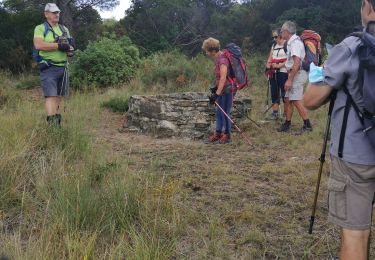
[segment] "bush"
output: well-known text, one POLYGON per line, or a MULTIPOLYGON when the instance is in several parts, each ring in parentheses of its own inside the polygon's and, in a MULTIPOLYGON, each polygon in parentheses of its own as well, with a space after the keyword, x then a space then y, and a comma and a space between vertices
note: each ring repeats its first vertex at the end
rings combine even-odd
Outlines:
POLYGON ((139 77, 146 86, 157 84, 165 86, 169 85, 176 89, 179 89, 192 84, 196 83, 207 86, 212 85, 213 75, 212 71, 213 63, 202 55, 198 55, 197 57, 190 59, 178 51, 173 51, 171 52, 154 54, 142 61, 139 77))
POLYGON ((72 87, 81 88, 84 86, 91 86, 106 87, 124 82, 130 80, 136 72, 137 66, 139 62, 139 50, 133 45, 129 39, 125 37, 119 40, 104 38, 100 39, 99 41, 90 43, 84 52, 78 51, 75 61, 71 68, 72 69, 71 77, 72 87))

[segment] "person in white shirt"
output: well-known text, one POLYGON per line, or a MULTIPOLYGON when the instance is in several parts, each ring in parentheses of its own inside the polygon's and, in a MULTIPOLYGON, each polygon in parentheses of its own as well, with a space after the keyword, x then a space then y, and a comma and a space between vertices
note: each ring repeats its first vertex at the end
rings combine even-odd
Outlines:
POLYGON ((293 107, 295 107, 303 120, 303 124, 302 131, 312 131, 312 127, 308 115, 307 111, 302 102, 303 97, 304 85, 306 84, 308 75, 306 71, 302 69, 302 62, 305 57, 305 48, 303 42, 296 34, 296 23, 288 21, 283 24, 281 31, 281 35, 287 42, 287 59, 285 66, 288 72, 288 77, 284 87, 286 92, 285 97, 286 117, 285 121, 278 130, 280 132, 288 132, 291 128, 291 121, 293 113, 293 107))
POLYGON ((279 108, 281 99, 284 101, 285 94, 284 85, 288 77, 287 71, 285 65, 287 58, 286 53, 284 49, 285 40, 281 36, 281 30, 277 29, 272 31, 272 37, 274 41, 267 61, 266 68, 266 72, 269 82, 271 94, 272 106, 272 113, 268 119, 274 120, 278 119, 279 115, 279 108))

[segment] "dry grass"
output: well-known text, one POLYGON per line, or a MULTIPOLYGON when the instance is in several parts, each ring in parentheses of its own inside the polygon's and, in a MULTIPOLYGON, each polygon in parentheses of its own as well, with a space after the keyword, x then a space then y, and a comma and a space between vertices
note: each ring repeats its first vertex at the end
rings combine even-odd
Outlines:
POLYGON ((179 259, 327 259, 337 254, 338 240, 337 233, 327 221, 326 194, 326 180, 329 165, 325 165, 314 233, 311 237, 307 232, 311 208, 321 149, 325 118, 325 109, 310 114, 314 125, 314 132, 302 135, 293 135, 299 132, 302 122, 296 113, 293 122, 296 129, 290 134, 281 134, 276 132, 278 124, 274 122, 263 122, 264 95, 265 93, 264 82, 259 80, 253 89, 246 90, 254 99, 253 119, 262 124, 262 130, 249 121, 241 126, 251 136, 254 146, 249 148, 236 133, 234 137, 234 144, 226 146, 208 146, 198 142, 188 142, 176 140, 156 140, 149 137, 117 132, 116 128, 121 127, 122 116, 112 122, 105 121, 101 124, 115 126, 103 129, 100 135, 104 143, 111 143, 115 151, 127 156, 130 169, 149 169, 172 183, 173 189, 178 191, 174 200, 174 206, 183 217, 178 228, 174 256, 179 259))
MULTIPOLYGON (((109 92, 74 95, 67 104, 67 112, 63 115, 65 120, 64 131, 56 133, 45 131, 42 101, 27 97, 31 92, 5 89, 7 96, 23 101, 0 108, 0 136, 5 137, 0 140, 0 229, 0 252, 15 259, 329 259, 336 255, 339 243, 337 230, 327 222, 326 183, 328 172, 328 164, 324 168, 323 177, 314 232, 312 236, 307 233, 323 137, 326 108, 310 114, 315 131, 305 135, 281 134, 276 132, 278 124, 274 122, 263 122, 266 85, 265 79, 257 76, 253 88, 243 91, 253 97, 254 107, 251 117, 262 125, 260 130, 250 121, 240 125, 254 141, 252 147, 245 144, 239 135, 235 134, 233 145, 217 146, 171 139, 156 139, 146 136, 119 132, 124 119, 124 115, 111 113, 100 106, 101 102, 125 92, 132 93, 138 91, 136 86, 109 90, 109 92)), ((303 123, 296 113, 293 122, 296 134, 303 123)), ((251 68, 260 68, 260 59, 253 58, 251 68)), ((375 255, 374 246, 370 254, 375 255)), ((196 89, 203 87, 195 84, 196 89)))

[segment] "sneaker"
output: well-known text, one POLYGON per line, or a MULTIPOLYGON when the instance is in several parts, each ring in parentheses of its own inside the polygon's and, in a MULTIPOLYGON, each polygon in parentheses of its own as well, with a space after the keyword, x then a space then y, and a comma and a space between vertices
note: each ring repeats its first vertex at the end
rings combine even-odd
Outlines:
POLYGON ((289 132, 291 128, 291 124, 289 123, 284 122, 277 131, 280 132, 289 132))
POLYGON ((219 133, 215 131, 215 132, 212 133, 207 140, 204 141, 205 144, 213 144, 218 143, 218 142, 222 135, 219 133))
POLYGON ((227 144, 232 142, 231 139, 230 134, 225 134, 221 135, 221 136, 218 142, 220 144, 227 144))
POLYGON ((270 117, 268 118, 271 120, 277 120, 279 117, 278 113, 271 113, 270 117))

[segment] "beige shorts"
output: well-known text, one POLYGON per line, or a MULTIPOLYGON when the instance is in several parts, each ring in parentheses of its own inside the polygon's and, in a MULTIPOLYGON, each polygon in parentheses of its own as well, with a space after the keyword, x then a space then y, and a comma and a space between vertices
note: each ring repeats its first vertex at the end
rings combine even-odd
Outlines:
POLYGON ((302 100, 303 98, 304 87, 307 81, 308 77, 307 72, 304 70, 299 70, 295 76, 295 77, 292 84, 292 88, 288 91, 286 91, 285 96, 287 99, 288 97, 290 101, 293 101, 302 100))
POLYGON ((365 230, 370 229, 371 225, 372 213, 375 189, 375 166, 362 165, 345 162, 338 158, 331 155, 331 169, 328 184, 328 195, 329 217, 329 221, 343 228, 355 230, 365 230))

